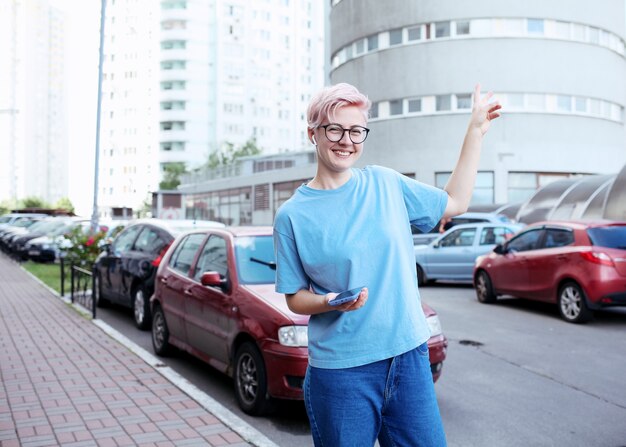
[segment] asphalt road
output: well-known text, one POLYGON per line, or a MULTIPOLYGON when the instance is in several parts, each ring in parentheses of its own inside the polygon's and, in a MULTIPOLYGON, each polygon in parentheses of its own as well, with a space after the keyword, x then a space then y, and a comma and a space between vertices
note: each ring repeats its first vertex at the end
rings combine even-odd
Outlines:
MULTIPOLYGON (((495 306, 477 303, 472 288, 466 285, 441 284, 422 288, 422 297, 439 313, 445 333, 449 340, 449 349, 442 376, 436 388, 449 445, 461 447, 515 447, 519 446, 626 447, 626 309, 614 309, 597 313, 595 320, 586 325, 574 325, 561 321, 555 306, 509 298, 500 300, 495 306)), ((165 360, 176 371, 281 446, 311 446, 308 422, 302 403, 287 402, 280 406, 276 416, 255 419, 240 411, 234 399, 231 380, 189 356, 181 353, 165 360)), ((152 353, 150 334, 134 328, 130 312, 120 308, 98 309, 98 317, 152 353)))

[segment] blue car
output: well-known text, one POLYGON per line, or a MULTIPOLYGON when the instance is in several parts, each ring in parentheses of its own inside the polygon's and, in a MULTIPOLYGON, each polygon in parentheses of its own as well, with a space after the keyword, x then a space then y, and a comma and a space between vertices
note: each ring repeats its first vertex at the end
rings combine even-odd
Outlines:
POLYGON ((504 223, 471 223, 456 225, 448 230, 428 245, 418 245, 414 247, 418 285, 424 285, 433 280, 448 280, 472 282, 473 276, 473 268, 477 257, 492 251, 495 246, 506 241, 522 228, 522 224, 504 223))

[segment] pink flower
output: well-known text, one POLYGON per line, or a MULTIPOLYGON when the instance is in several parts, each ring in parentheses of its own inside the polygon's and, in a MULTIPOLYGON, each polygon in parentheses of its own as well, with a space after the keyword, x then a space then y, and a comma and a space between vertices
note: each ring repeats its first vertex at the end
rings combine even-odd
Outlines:
POLYGON ((91 237, 86 241, 85 246, 89 246, 93 245, 95 241, 93 237, 91 237))

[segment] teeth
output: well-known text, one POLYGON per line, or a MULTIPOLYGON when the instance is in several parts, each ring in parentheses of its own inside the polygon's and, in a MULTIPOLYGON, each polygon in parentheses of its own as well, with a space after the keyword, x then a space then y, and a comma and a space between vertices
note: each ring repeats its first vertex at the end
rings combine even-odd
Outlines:
POLYGON ((342 156, 346 156, 350 155, 350 152, 346 151, 335 151, 336 154, 337 152, 337 154, 342 156))

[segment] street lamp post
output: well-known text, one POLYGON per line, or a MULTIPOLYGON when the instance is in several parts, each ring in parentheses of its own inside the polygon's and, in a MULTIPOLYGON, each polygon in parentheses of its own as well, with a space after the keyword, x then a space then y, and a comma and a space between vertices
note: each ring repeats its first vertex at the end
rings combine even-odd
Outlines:
POLYGON ((100 35, 99 60, 98 79, 97 107, 96 128, 95 160, 94 173, 94 184, 93 209, 91 219, 91 229, 92 233, 97 232, 98 226, 98 207, 99 159, 101 110, 102 96, 102 79, 104 54, 103 50, 104 46, 104 37, 106 4, 106 0, 101 0, 100 35))

